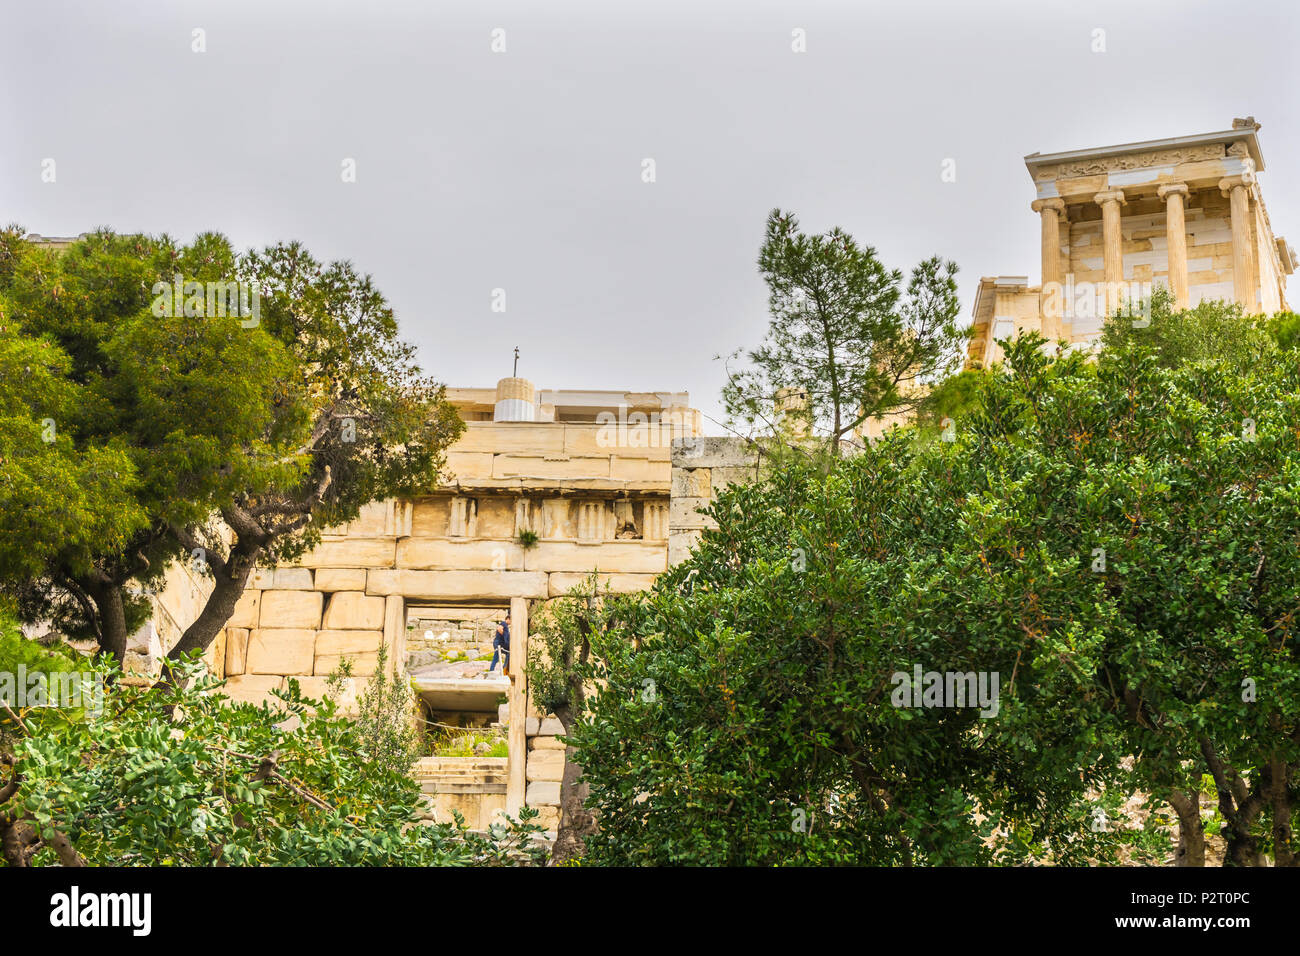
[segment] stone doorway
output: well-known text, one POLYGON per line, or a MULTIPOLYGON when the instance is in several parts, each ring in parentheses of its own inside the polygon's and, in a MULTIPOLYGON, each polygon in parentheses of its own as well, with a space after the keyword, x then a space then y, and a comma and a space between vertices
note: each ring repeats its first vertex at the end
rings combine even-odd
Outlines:
POLYGON ((425 792, 429 820, 452 823, 455 810, 471 829, 486 829, 497 811, 505 809, 509 766, 508 715, 509 680, 498 669, 489 673, 495 629, 510 610, 506 605, 457 605, 408 602, 405 609, 406 666, 419 699, 425 753, 414 774, 425 792))

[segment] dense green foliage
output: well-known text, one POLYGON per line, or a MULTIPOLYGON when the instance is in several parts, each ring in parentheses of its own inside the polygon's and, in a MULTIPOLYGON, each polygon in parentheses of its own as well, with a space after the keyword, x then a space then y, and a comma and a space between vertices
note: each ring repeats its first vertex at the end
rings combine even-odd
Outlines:
POLYGON ((1102 347, 1113 351, 1127 347, 1146 348, 1154 359, 1167 368, 1176 368, 1190 362, 1206 361, 1223 362, 1240 369, 1247 369, 1275 354, 1279 345, 1285 350, 1292 346, 1287 342, 1278 343, 1285 326, 1282 313, 1271 321, 1245 316, 1241 306, 1214 301, 1205 302, 1190 310, 1178 311, 1168 290, 1157 286, 1149 301, 1149 308, 1139 310, 1143 317, 1137 320, 1120 318, 1105 324, 1101 340, 1102 347))
MULTIPOLYGON (((502 865, 541 861, 531 835, 539 828, 525 822, 508 827, 495 824, 486 836, 449 825, 415 824, 421 791, 409 774, 410 762, 392 759, 394 730, 376 731, 376 722, 392 716, 377 710, 357 721, 339 716, 334 701, 303 698, 295 680, 270 708, 229 703, 215 683, 201 676, 192 687, 163 693, 118 683, 107 688, 99 715, 35 706, 10 714, 0 709, 1 791, 12 778, 17 792, 0 802, 0 835, 5 838, 6 861, 42 865, 58 861, 57 845, 68 845, 80 860, 92 865, 381 865, 385 866, 502 865)), ((15 669, 20 655, 29 668, 60 669, 75 665, 66 655, 41 649, 33 642, 8 635, 0 640, 0 670, 15 669)))
MULTIPOLYGON (((1248 362, 1196 360, 1197 341, 1232 319, 1232 310, 1209 305, 1183 321, 1209 327, 1142 340, 1113 334, 1101 356, 1049 358, 1032 335, 1009 345, 1006 368, 982 377, 949 439, 918 441, 905 429, 831 468, 782 466, 759 484, 727 490, 711 508, 719 526, 643 600, 626 601, 626 625, 596 633, 590 679, 602 687, 573 731, 601 831, 587 840, 591 862, 671 863, 1095 861, 1159 847, 1146 835, 1094 824, 1132 792, 1176 804, 1199 791, 1204 774, 1215 782, 1229 863, 1290 862, 1300 763, 1300 666, 1293 636, 1300 586, 1300 363, 1261 339, 1248 362), (983 717, 976 708, 897 706, 892 674, 929 671, 1000 675, 997 714, 983 717)), ((1189 860, 1204 852, 1200 814, 1193 809, 1180 834, 1189 860)))

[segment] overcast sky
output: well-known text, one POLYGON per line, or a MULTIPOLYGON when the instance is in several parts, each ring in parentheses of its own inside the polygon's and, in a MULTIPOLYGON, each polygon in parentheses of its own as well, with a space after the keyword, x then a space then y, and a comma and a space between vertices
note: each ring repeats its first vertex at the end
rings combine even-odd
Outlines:
POLYGON ((321 258, 347 258, 376 277, 428 371, 452 385, 490 386, 510 372, 512 347, 522 349, 521 372, 542 388, 689 389, 694 405, 716 419, 723 372, 714 354, 759 343, 767 323, 766 292, 754 266, 766 214, 774 205, 794 211, 808 230, 842 226, 904 271, 936 252, 959 263, 965 316, 980 275, 1039 275, 1039 229, 1023 155, 1226 129, 1235 116, 1255 115, 1267 168, 1260 179, 1274 229, 1300 246, 1300 146, 1295 99, 1300 23, 1293 2, 969 2, 672 2, 430 2, 1 0, 0 217, 45 235, 72 236, 98 226, 191 238, 206 229, 224 232, 239 248, 298 238, 321 258), (506 290, 506 313, 490 311, 496 288, 506 290), (956 182, 940 181, 944 160, 956 160, 956 182), (792 52, 794 29, 806 30, 806 53, 792 52), (40 180, 46 158, 56 160, 56 182, 40 180), (194 29, 205 30, 206 53, 192 52, 194 29), (355 159, 356 182, 342 182, 342 163, 355 159), (641 181, 645 158, 655 160, 656 182, 641 181), (491 51, 497 28, 504 30, 505 53, 491 51), (1105 52, 1093 52, 1097 29, 1104 30, 1105 52))

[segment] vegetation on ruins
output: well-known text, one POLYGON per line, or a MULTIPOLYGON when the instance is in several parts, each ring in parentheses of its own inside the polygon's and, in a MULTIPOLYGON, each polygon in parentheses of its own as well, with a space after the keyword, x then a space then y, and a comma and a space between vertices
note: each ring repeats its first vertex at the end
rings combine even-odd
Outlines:
POLYGON ((0 371, 5 372, 0 411, 0 586, 15 599, 24 621, 50 620, 63 635, 94 639, 120 662, 129 638, 148 615, 146 594, 174 558, 214 581, 208 603, 171 652, 172 659, 206 648, 228 619, 255 564, 291 559, 318 542, 321 529, 354 518, 365 503, 422 490, 435 481, 446 449, 462 426, 439 385, 422 376, 382 294, 348 262, 321 263, 295 242, 241 255, 220 235, 206 234, 183 246, 168 238, 95 232, 60 253, 32 246, 12 226, 0 233, 0 371), (257 292, 255 314, 218 307, 202 291, 234 283, 257 292), (201 285, 172 297, 175 280, 201 285))
POLYGON ((859 244, 838 226, 819 236, 802 233, 795 215, 775 209, 769 215, 758 264, 769 291, 770 323, 764 343, 746 353, 748 367, 732 371, 722 395, 731 423, 770 432, 780 423, 792 432, 823 437, 831 454, 838 454, 843 441, 854 441, 857 429, 869 419, 914 410, 924 403, 925 385, 936 381, 956 366, 969 333, 956 325, 959 311, 955 264, 934 256, 916 265, 904 289, 902 271, 885 268, 873 247, 859 244), (773 421, 773 407, 784 405, 773 421))
POLYGON ((1204 864, 1207 827, 1223 835, 1226 865, 1296 865, 1293 835, 1300 789, 1300 668, 1294 633, 1300 595, 1300 363, 1223 305, 1178 314, 1158 305, 1148 327, 1109 330, 1102 353, 1049 356, 1034 335, 1008 343, 1005 367, 977 377, 946 437, 900 429, 832 468, 784 466, 754 485, 728 488, 711 507, 718 526, 643 599, 620 602, 618 627, 590 628, 589 680, 599 689, 569 733, 600 829, 585 839, 586 863, 931 863, 1163 861, 1204 864), (915 669, 998 678, 996 708, 918 705, 897 693, 915 669), (1140 830, 1121 824, 1118 808, 1144 798, 1149 814, 1140 830), (1220 328, 1241 320, 1237 352, 1220 359, 1220 328), (1206 822, 1199 802, 1208 779, 1218 806, 1206 822), (1162 819, 1179 823, 1177 850, 1160 830, 1162 819))
MULTIPOLYGON (((388 648, 380 644, 374 669, 366 681, 364 690, 358 695, 357 732, 362 741, 368 765, 379 773, 407 773, 422 754, 422 744, 416 724, 418 708, 410 680, 403 669, 394 670, 388 663, 388 648)), ((329 683, 338 695, 346 681, 353 681, 351 659, 344 658, 335 674, 331 675, 329 683)))
POLYGON ((1146 348, 1154 359, 1166 368, 1177 368, 1187 363, 1204 361, 1223 362, 1235 368, 1247 370, 1275 355, 1280 347, 1287 352, 1295 343, 1284 339, 1288 313, 1280 313, 1271 320, 1262 321, 1245 316, 1240 304, 1206 301, 1189 310, 1178 311, 1168 288, 1157 287, 1142 308, 1140 318, 1110 321, 1104 326, 1101 347, 1112 350, 1130 347, 1146 348))
POLYGON ((531 702, 545 713, 553 713, 562 725, 565 738, 565 763, 561 781, 559 819, 550 864, 562 865, 586 856, 586 840, 594 833, 597 821, 590 808, 588 778, 584 773, 577 750, 569 737, 587 716, 587 706, 606 646, 622 640, 624 618, 636 599, 621 600, 600 588, 598 576, 594 573, 568 594, 550 601, 531 623, 530 650, 526 671, 531 702))
MULTIPOLYGON (((395 729, 376 734, 374 726, 394 716, 383 708, 368 711, 363 697, 361 720, 342 718, 333 699, 313 700, 302 696, 296 680, 268 708, 227 701, 215 682, 184 661, 178 665, 193 684, 152 691, 121 681, 108 681, 98 713, 49 707, 0 708, 0 840, 6 865, 374 865, 378 866, 505 865, 539 862, 544 854, 534 841, 533 811, 524 810, 519 824, 494 824, 485 835, 458 826, 417 823, 422 796, 405 760, 387 760, 395 729)), ((0 630, 0 669, 15 670, 20 659, 31 670, 50 672, 76 669, 100 679, 114 675, 58 649, 46 649, 22 637, 8 621, 0 630)))

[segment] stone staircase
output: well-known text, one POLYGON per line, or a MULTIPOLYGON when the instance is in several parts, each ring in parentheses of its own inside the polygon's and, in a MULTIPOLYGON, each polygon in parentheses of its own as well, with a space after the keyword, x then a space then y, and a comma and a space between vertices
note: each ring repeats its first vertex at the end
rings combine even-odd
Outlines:
POLYGON ((504 810, 508 778, 508 757, 445 757, 436 756, 420 758, 412 774, 421 787, 427 808, 424 818, 440 823, 452 822, 452 810, 459 811, 470 829, 487 829, 496 810, 504 810))

